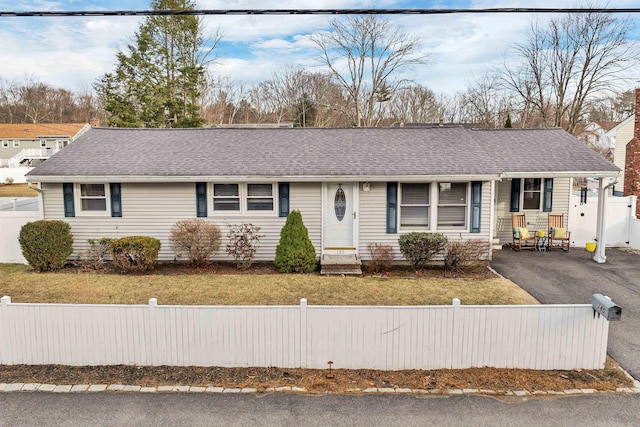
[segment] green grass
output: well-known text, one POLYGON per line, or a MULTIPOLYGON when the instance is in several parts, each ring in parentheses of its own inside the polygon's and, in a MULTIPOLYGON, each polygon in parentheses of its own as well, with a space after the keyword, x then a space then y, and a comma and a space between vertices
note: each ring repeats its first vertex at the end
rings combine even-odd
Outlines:
POLYGON ((0 197, 35 197, 39 194, 34 190, 30 189, 27 184, 2 184, 0 187, 0 197))
POLYGON ((165 275, 156 274, 140 275, 102 274, 69 272, 47 273, 34 273, 26 266, 14 264, 0 264, 0 295, 10 295, 13 302, 46 303, 107 304, 147 304, 150 297, 156 297, 160 305, 298 305, 301 298, 307 298, 309 305, 450 305, 453 297, 460 298, 463 304, 538 304, 534 298, 510 281, 498 277, 482 280, 443 278, 426 278, 422 279, 359 277, 328 277, 316 275, 276 274, 199 274, 165 275))

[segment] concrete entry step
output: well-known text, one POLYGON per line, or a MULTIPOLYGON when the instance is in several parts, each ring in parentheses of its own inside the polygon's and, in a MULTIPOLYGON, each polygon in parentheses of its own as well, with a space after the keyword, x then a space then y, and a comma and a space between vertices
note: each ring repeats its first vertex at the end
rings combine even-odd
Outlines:
POLYGON ((323 254, 321 260, 321 275, 362 275, 361 262, 357 255, 353 254, 345 255, 323 254))

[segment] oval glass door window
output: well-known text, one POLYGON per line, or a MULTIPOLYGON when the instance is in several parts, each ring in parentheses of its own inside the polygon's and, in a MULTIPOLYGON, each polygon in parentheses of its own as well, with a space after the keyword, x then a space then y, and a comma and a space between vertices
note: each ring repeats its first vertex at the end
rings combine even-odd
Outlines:
POLYGON ((346 197, 343 189, 342 189, 340 185, 336 192, 334 199, 334 208, 337 220, 342 221, 345 215, 346 209, 346 197))

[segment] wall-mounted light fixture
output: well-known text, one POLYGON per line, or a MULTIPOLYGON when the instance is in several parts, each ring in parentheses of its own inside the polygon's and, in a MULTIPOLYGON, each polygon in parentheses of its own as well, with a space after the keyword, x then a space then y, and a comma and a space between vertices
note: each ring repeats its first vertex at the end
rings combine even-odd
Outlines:
POLYGON ((370 190, 370 183, 368 182, 364 182, 362 185, 362 191, 365 192, 369 192, 370 190))

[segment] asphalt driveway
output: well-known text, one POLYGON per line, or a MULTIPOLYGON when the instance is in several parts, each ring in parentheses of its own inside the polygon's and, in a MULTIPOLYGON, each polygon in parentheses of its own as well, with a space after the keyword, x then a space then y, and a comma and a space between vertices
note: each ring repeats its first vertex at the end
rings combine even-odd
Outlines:
POLYGON ((566 253, 560 250, 549 252, 522 251, 518 252, 507 249, 495 252, 492 266, 495 270, 527 291, 542 303, 549 304, 570 304, 591 303, 591 294, 598 293, 611 297, 614 302, 622 307, 622 322, 611 322, 608 347, 608 353, 636 378, 640 380, 640 255, 632 254, 616 249, 606 249, 607 263, 597 264, 587 257, 583 248, 575 248, 566 253))

